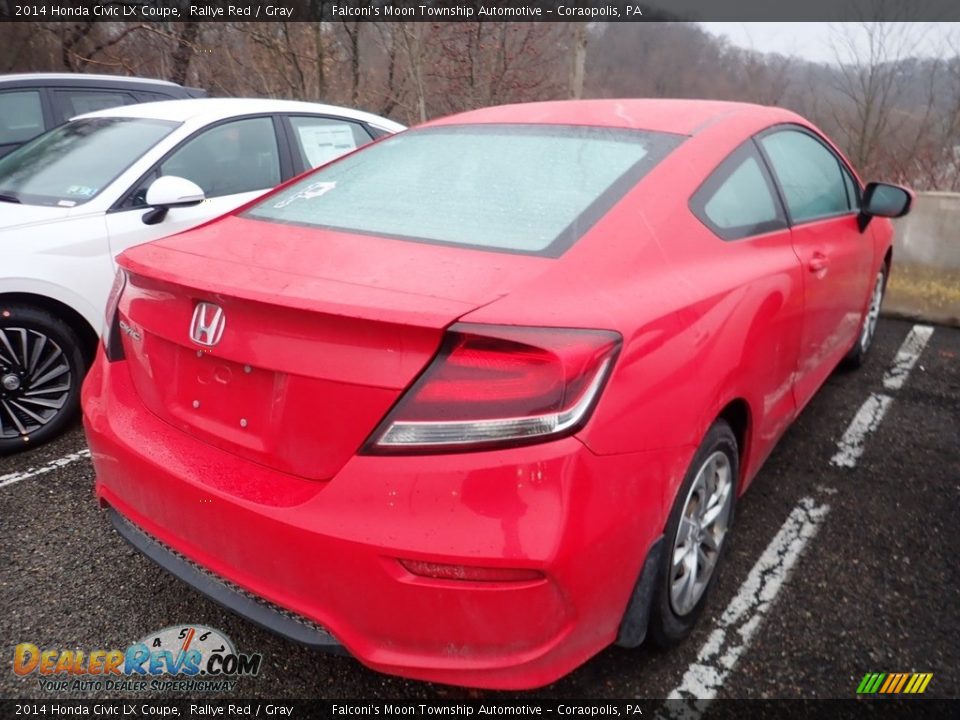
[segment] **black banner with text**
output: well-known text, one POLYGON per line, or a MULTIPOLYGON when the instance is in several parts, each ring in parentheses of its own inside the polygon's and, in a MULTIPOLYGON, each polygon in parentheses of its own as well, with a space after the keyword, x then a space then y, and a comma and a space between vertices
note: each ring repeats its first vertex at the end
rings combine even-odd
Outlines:
POLYGON ((23 718, 185 718, 191 720, 218 718, 233 720, 248 718, 285 718, 329 720, 373 718, 380 720, 399 718, 472 718, 476 720, 524 717, 579 719, 588 718, 650 718, 658 720, 698 720, 733 720, 739 718, 782 720, 836 719, 865 720, 944 720, 955 717, 960 709, 960 700, 716 700, 711 702, 639 700, 353 700, 146 700, 132 698, 124 700, 74 700, 68 699, 0 700, 0 716, 6 719, 23 718))
POLYGON ((571 0, 193 0, 0 0, 0 21, 77 21, 132 22, 153 21, 176 22, 201 21, 263 22, 276 21, 415 21, 438 22, 452 21, 585 22, 648 22, 676 20, 707 21, 960 21, 960 3, 955 0, 807 0, 795 3, 764 0, 639 0, 635 2, 571 0))

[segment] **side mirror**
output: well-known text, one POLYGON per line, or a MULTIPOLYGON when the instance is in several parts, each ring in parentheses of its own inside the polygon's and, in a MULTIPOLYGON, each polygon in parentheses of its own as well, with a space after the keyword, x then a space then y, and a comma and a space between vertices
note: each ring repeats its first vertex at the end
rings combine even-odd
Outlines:
POLYGON ((896 218, 904 216, 910 211, 914 195, 909 189, 893 184, 872 182, 867 184, 862 198, 860 214, 860 229, 864 230, 872 217, 881 217, 896 218))
POLYGON ((142 217, 143 224, 152 225, 160 222, 165 218, 169 208, 194 206, 204 201, 205 195, 202 189, 190 180, 176 176, 162 176, 154 181, 149 187, 146 194, 146 202, 153 208, 142 217))

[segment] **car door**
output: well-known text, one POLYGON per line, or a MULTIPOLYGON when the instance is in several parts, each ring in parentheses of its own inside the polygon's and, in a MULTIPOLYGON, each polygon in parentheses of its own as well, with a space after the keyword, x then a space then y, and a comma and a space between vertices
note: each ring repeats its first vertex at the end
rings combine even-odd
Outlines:
POLYGON ((767 167, 754 141, 750 139, 739 147, 710 174, 689 201, 691 210, 724 244, 711 263, 711 270, 725 287, 732 288, 731 296, 737 298, 737 311, 723 331, 737 336, 729 345, 740 353, 739 366, 747 385, 742 389, 751 407, 758 409, 753 420, 755 425, 746 465, 751 468, 762 462, 796 414, 793 380, 799 350, 803 297, 802 271, 793 247, 791 232, 782 205, 767 167))
POLYGON ((858 225, 859 194, 853 177, 837 154, 812 132, 798 126, 778 126, 761 135, 759 143, 774 174, 791 223, 793 246, 804 269, 804 303, 803 324, 795 390, 798 406, 803 407, 849 350, 856 337, 868 289, 873 250, 869 237, 862 234, 858 225))
POLYGON ((255 116, 224 121, 203 129, 181 143, 138 181, 106 216, 111 248, 114 257, 128 247, 183 231, 230 211, 255 198, 289 176, 289 159, 281 154, 273 116, 255 116), (143 218, 149 208, 146 202, 147 191, 151 183, 159 177, 168 175, 183 177, 197 184, 204 192, 206 200, 195 206, 170 209, 162 221, 153 225, 144 224, 143 218))

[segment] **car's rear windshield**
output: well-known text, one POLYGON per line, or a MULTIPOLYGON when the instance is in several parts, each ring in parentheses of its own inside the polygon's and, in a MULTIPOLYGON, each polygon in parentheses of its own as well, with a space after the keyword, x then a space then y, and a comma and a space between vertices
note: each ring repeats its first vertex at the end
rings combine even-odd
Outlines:
POLYGON ((88 118, 71 121, 38 137, 0 160, 0 196, 26 204, 54 205, 70 207, 84 203, 94 198, 117 177, 176 127, 177 123, 150 119, 130 118, 88 118))
POLYGON ((413 130, 388 138, 324 167, 246 211, 251 218, 419 241, 440 243, 511 252, 557 256, 573 244, 642 177, 684 138, 670 134, 595 127, 543 125, 462 125, 413 130))

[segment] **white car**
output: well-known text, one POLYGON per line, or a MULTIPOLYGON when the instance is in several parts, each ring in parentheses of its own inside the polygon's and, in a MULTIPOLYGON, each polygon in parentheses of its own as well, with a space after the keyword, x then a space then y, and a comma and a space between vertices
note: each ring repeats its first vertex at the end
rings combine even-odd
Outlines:
POLYGON ((241 206, 279 183, 384 135, 404 130, 403 126, 381 117, 341 107, 289 101, 242 99, 189 99, 124 106, 82 115, 40 136, 0 160, 0 455, 43 441, 59 432, 78 410, 80 384, 96 346, 115 269, 115 257, 127 247, 183 231, 241 206))

